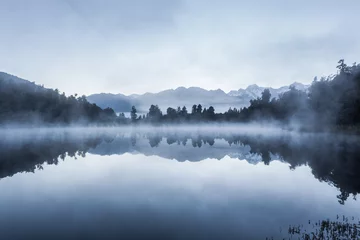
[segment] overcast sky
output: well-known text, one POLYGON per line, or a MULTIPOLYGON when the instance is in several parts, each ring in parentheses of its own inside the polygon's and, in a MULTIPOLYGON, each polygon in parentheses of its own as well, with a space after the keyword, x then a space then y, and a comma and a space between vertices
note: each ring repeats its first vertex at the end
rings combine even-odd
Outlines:
POLYGON ((62 0, 0 0, 0 70, 70 94, 76 93, 83 94, 106 92, 129 94, 133 93, 156 92, 169 88, 197 86, 208 89, 222 89, 226 91, 242 88, 255 83, 259 85, 277 87, 295 82, 310 83, 315 76, 329 75, 336 72, 335 65, 340 58, 344 58, 349 64, 360 60, 360 33, 358 29, 360 22, 360 0, 271 0, 244 1, 238 0, 62 0))

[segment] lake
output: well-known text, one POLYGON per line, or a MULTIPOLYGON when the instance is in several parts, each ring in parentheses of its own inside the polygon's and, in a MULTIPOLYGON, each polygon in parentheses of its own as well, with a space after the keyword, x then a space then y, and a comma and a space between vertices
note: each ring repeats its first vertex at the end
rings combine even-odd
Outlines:
POLYGON ((1 239, 264 239, 269 238, 282 239, 288 236, 289 225, 296 225, 311 230, 315 222, 325 219, 349 218, 359 222, 360 204, 355 198, 360 189, 360 142, 357 136, 351 136, 320 133, 316 134, 291 132, 267 127, 225 127, 217 126, 195 127, 74 128, 32 129, 11 129, 1 130, 0 151, 0 227, 1 239))

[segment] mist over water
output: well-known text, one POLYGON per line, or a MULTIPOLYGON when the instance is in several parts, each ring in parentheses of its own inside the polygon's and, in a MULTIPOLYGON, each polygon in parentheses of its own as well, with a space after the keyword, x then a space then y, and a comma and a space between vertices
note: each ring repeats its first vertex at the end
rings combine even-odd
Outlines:
POLYGON ((360 1, 353 0, 344 4, 339 1, 261 1, 254 4, 250 1, 208 1, 170 0, 97 1, 93 0, 31 1, 0 0, 0 22, 2 36, 0 74, 0 240, 156 239, 192 240, 273 239, 360 239, 360 204, 357 199, 360 189, 360 65, 354 57, 360 55, 359 31, 351 31, 360 19, 356 9, 360 1))
MULTIPOLYGON (((205 134, 214 136, 219 135, 249 135, 254 136, 258 135, 265 136, 292 135, 297 136, 312 135, 321 136, 331 134, 325 132, 321 133, 299 132, 294 124, 291 128, 287 126, 283 127, 281 124, 274 122, 265 122, 263 123, 244 124, 234 123, 235 124, 227 123, 199 124, 177 124, 155 125, 148 124, 119 126, 84 126, 78 125, 68 126, 38 127, 40 126, 31 127, 24 125, 14 125, 4 126, 0 128, 0 133, 6 141, 13 140, 21 141, 27 138, 41 137, 50 135, 56 137, 63 135, 83 136, 101 134, 129 135, 130 134, 148 134, 152 133, 165 134, 178 134, 182 135, 195 134, 205 134)), ((337 134, 337 136, 341 136, 341 134, 337 134)), ((350 136, 345 137, 350 138, 350 136)))
POLYGON ((85 127, 49 128, 11 128, 1 130, 0 149, 0 187, 2 194, 0 201, 0 229, 5 239, 76 239, 80 238, 95 239, 160 239, 264 239, 272 236, 279 240, 286 236, 288 225, 306 224, 309 220, 334 219, 338 215, 354 216, 360 209, 360 205, 355 199, 360 190, 360 161, 360 142, 356 136, 318 133, 303 133, 281 129, 275 125, 229 125, 160 126, 156 127, 146 126, 89 128, 85 127))

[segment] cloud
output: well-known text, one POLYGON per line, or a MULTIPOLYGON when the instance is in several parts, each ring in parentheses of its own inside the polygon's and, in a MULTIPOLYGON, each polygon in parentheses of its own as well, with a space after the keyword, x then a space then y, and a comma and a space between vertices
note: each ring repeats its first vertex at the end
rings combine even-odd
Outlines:
POLYGON ((97 92, 132 93, 154 92, 169 88, 197 86, 209 89, 221 88, 227 91, 255 83, 263 85, 276 87, 294 82, 311 82, 315 75, 330 74, 335 71, 337 59, 344 58, 351 62, 356 61, 360 51, 359 44, 356 40, 360 35, 355 29, 354 23, 360 20, 354 9, 360 6, 358 1, 349 1, 346 5, 336 1, 311 1, 291 2, 280 0, 271 3, 261 0, 255 2, 245 1, 199 1, 181 0, 172 1, 160 0, 148 1, 144 0, 126 1, 65 0, 57 1, 33 0, 35 1, 4 0, 0 9, 0 36, 3 42, 0 49, 2 70, 69 93, 89 94, 97 92))

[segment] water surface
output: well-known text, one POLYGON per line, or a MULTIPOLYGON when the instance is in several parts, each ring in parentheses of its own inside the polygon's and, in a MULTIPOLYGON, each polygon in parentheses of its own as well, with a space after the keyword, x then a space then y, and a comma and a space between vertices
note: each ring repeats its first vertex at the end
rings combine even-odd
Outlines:
POLYGON ((209 130, 168 131, 164 130, 138 131, 134 129, 78 129, 28 130, 6 130, 0 143, 0 231, 3 239, 125 239, 264 239, 269 236, 279 240, 286 236, 289 225, 303 225, 309 228, 308 220, 315 221, 344 215, 358 220, 360 205, 354 198, 360 189, 359 140, 355 137, 325 134, 299 134, 283 132, 276 134, 270 131, 255 133, 241 131, 209 130))

